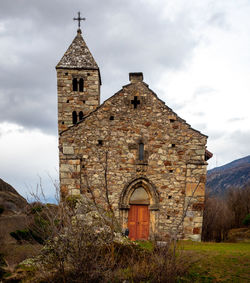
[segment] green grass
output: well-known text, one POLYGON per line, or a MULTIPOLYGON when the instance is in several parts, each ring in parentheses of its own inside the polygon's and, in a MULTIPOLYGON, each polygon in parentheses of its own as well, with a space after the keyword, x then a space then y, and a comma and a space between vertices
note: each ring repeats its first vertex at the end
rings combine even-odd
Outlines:
POLYGON ((200 243, 188 241, 183 241, 178 244, 184 254, 188 252, 190 255, 193 262, 186 276, 181 278, 178 282, 246 282, 250 282, 250 243, 200 243))
POLYGON ((153 250, 153 243, 149 241, 139 241, 139 240, 135 242, 142 248, 146 250, 151 251, 153 250))
MULTIPOLYGON (((202 282, 206 283, 213 282, 250 282, 250 243, 246 242, 238 243, 222 243, 204 242, 182 241, 178 241, 177 257, 185 256, 190 262, 190 267, 187 274, 181 277, 177 282, 196 282, 194 283, 202 282)), ((143 248, 150 251, 153 249, 153 244, 149 241, 136 241, 143 248)))

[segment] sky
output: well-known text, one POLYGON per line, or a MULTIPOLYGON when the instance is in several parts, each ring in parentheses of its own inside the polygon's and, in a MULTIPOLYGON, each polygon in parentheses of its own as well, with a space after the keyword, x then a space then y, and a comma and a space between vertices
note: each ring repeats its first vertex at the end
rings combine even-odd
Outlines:
POLYGON ((209 162, 208 169, 222 165, 250 154, 250 95, 250 0, 117 0, 0 0, 0 178, 12 185, 19 193, 26 197, 39 186, 42 186, 48 200, 53 199, 55 192, 54 181, 58 180, 57 94, 55 67, 74 38, 77 30, 77 22, 73 20, 79 10, 86 20, 82 25, 83 36, 100 69, 102 78, 101 97, 102 102, 111 96, 129 82, 128 72, 143 72, 144 80, 155 93, 171 108, 194 128, 209 136, 207 147, 215 155, 209 162))

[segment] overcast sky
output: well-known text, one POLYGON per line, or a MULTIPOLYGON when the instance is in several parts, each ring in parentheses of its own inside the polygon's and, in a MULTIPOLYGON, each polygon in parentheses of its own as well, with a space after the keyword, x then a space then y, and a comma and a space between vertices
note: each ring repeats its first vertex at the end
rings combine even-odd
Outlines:
POLYGON ((79 12, 88 19, 82 24, 83 36, 100 68, 102 79, 101 98, 102 102, 128 83, 128 72, 143 71, 145 81, 167 105, 196 129, 209 136, 208 149, 215 154, 209 163, 209 168, 222 165, 235 159, 249 155, 250 129, 250 11, 250 0, 244 0, 85 0, 0 0, 0 177, 13 186, 25 197, 30 190, 34 190, 41 177, 48 199, 54 196, 54 189, 50 179, 58 179, 57 102, 56 77, 55 67, 76 35, 77 25, 72 19, 79 12))

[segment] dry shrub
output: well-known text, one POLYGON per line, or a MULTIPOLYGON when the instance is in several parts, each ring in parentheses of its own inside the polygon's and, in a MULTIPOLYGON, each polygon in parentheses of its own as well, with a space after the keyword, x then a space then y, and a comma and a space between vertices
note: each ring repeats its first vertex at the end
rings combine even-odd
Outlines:
POLYGON ((58 258, 54 258, 53 264, 44 266, 44 268, 42 275, 40 270, 41 281, 52 282, 136 282, 176 282, 177 277, 183 275, 189 266, 187 258, 180 255, 177 257, 169 247, 170 246, 160 247, 156 245, 151 251, 145 249, 133 243, 125 245, 121 244, 115 244, 115 260, 112 262, 111 250, 109 246, 91 246, 80 258, 79 262, 76 261, 75 252, 71 251, 70 253, 70 257, 72 261, 64 262, 64 269, 61 268, 58 258))
MULTIPOLYGON (((37 282, 121 282, 125 281, 134 282, 175 282, 177 277, 185 272, 188 260, 181 256, 176 256, 176 246, 177 232, 174 233, 164 245, 151 244, 151 249, 146 248, 130 241, 121 235, 121 228, 113 210, 109 197, 108 185, 106 175, 108 168, 104 166, 104 185, 102 189, 104 197, 104 202, 99 203, 96 199, 92 187, 88 184, 88 189, 90 193, 90 198, 85 194, 78 196, 69 196, 62 198, 57 210, 52 212, 45 205, 42 209, 38 208, 35 209, 35 215, 40 216, 46 221, 46 225, 40 225, 39 229, 44 228, 45 241, 45 245, 40 255, 35 261, 37 268, 34 280, 37 282)), ((86 176, 86 182, 88 183, 88 179, 86 176)), ((40 234, 43 235, 43 229, 40 234)), ((103 165, 107 165, 107 161, 103 165)))
POLYGON ((35 276, 37 282, 70 282, 121 282, 125 280, 132 282, 140 282, 144 281, 159 282, 175 282, 177 276, 183 274, 187 267, 187 260, 180 256, 176 256, 175 244, 167 241, 164 246, 160 246, 155 243, 151 243, 151 249, 146 248, 128 240, 126 237, 122 237, 120 228, 116 220, 112 219, 113 215, 101 207, 97 207, 94 203, 83 197, 71 206, 72 200, 61 203, 58 212, 58 222, 52 221, 51 236, 46 240, 46 244, 36 262, 38 267, 38 271, 35 276))
POLYGON ((207 192, 205 200, 205 207, 203 219, 202 241, 215 241, 219 242, 228 240, 229 229, 245 227, 243 222, 245 218, 250 212, 250 185, 243 188, 232 188, 227 191, 225 195, 214 195, 210 192, 207 192))
POLYGON ((228 234, 228 239, 226 239, 230 242, 250 242, 250 228, 238 228, 234 229, 231 229, 228 234))
POLYGON ((154 247, 152 251, 145 252, 136 259, 135 255, 128 263, 126 270, 125 277, 120 276, 118 279, 121 280, 129 280, 129 282, 176 282, 177 278, 182 275, 187 271, 190 261, 179 252, 178 256, 174 251, 173 244, 169 243, 164 243, 167 245, 161 246, 157 245, 157 243, 154 243, 154 247))

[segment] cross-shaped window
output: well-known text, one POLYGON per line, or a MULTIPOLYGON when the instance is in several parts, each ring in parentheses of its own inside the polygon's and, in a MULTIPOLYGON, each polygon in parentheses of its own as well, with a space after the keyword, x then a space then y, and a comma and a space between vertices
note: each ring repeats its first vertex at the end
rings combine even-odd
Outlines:
POLYGON ((131 104, 135 105, 134 106, 134 110, 135 109, 138 107, 136 106, 140 104, 140 99, 139 101, 137 96, 134 96, 134 100, 131 100, 131 104))

